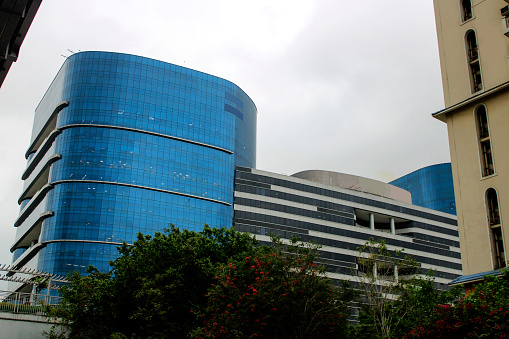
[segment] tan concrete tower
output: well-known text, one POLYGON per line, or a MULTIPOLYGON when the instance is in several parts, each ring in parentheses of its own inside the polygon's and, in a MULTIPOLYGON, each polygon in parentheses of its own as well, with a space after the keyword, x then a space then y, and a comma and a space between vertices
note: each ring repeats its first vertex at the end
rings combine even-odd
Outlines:
POLYGON ((442 75, 445 109, 432 115, 436 118, 447 123, 455 192, 464 276, 489 271, 507 266, 506 249, 509 250, 509 65, 509 0, 434 0, 434 5, 442 75))

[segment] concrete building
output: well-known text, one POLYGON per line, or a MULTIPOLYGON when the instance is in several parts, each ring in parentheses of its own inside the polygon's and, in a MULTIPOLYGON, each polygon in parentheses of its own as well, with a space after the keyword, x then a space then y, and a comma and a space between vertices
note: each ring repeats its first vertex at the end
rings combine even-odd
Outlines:
MULTIPOLYGON (((501 268, 507 266, 506 250, 509 242, 509 229, 504 217, 509 211, 509 116, 506 111, 509 106, 509 12, 508 1, 498 0, 434 0, 436 22, 445 105, 446 108, 432 115, 447 124, 453 175, 463 267, 463 273, 468 276, 501 268)), ((468 277, 461 281, 468 282, 468 277)))
POLYGON ((234 227, 240 231, 254 233, 262 243, 269 243, 271 232, 286 240, 295 234, 304 241, 313 241, 323 246, 321 250, 321 262, 326 264, 331 278, 356 282, 359 271, 358 259, 359 255, 357 248, 362 246, 371 238, 385 240, 390 251, 404 249, 406 254, 413 256, 420 266, 420 273, 425 274, 430 270, 435 271, 437 287, 446 290, 448 282, 462 275, 461 262, 456 219, 454 215, 417 206, 410 204, 410 194, 395 186, 369 179, 334 172, 314 170, 297 173, 292 176, 288 176, 237 166, 235 178, 234 227))
POLYGON ((452 175, 451 163, 443 163, 425 167, 412 172, 388 183, 390 184, 399 187, 411 193, 412 200, 412 204, 456 215, 455 199, 452 175))

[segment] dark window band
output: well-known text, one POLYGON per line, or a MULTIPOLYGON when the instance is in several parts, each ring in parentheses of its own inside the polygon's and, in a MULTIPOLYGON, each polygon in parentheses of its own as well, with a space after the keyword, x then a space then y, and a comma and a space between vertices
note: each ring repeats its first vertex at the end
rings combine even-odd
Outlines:
POLYGON ((422 211, 415 210, 405 207, 357 196, 335 191, 312 186, 285 180, 249 173, 242 171, 236 171, 236 177, 238 178, 292 189, 324 196, 371 206, 424 218, 452 225, 457 226, 457 220, 422 211))

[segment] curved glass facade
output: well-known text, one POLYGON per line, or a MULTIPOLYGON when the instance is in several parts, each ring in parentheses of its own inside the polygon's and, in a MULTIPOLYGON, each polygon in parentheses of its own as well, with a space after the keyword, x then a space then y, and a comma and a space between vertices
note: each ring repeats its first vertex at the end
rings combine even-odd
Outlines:
POLYGON ((18 246, 25 245, 31 236, 42 246, 33 260, 38 260, 38 269, 56 274, 65 274, 71 270, 84 271, 89 264, 104 270, 108 268, 107 262, 118 255, 115 246, 122 241, 133 242, 138 232, 149 234, 163 229, 171 223, 180 228, 201 230, 205 223, 213 227, 231 226, 233 218, 234 169, 236 165, 256 167, 256 107, 250 98, 236 85, 226 80, 186 68, 138 56, 105 52, 80 52, 67 59, 36 110, 30 148, 27 153, 28 163, 36 170, 26 175, 22 210, 47 211, 53 215, 40 222, 40 233, 34 235, 30 216, 20 223, 17 238, 18 246), (47 184, 51 187, 40 202, 27 200, 36 196, 38 188, 47 184), (46 167, 42 162, 51 158, 46 167), (32 161, 41 161, 33 167, 32 161))
POLYGON ((422 168, 390 182, 393 185, 404 189, 410 192, 412 196, 412 204, 428 208, 447 213, 456 215, 455 199, 452 174, 451 163, 443 163, 422 168))

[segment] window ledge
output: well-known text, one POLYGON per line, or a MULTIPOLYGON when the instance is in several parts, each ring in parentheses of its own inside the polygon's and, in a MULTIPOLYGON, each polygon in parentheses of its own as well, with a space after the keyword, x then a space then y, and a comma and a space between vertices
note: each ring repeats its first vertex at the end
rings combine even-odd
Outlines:
POLYGON ((497 176, 498 174, 495 172, 494 174, 487 176, 483 177, 480 179, 481 181, 492 178, 497 176))
POLYGON ((461 26, 467 23, 468 23, 476 18, 474 14, 472 17, 472 18, 469 19, 465 21, 462 21, 460 25, 461 26))

